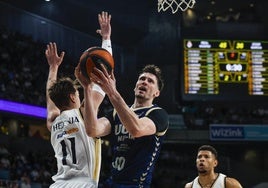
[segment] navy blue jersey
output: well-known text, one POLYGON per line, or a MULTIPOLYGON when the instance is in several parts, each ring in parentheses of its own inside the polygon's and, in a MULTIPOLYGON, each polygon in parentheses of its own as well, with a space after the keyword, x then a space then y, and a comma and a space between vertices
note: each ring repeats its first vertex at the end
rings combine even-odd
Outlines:
MULTIPOLYGON (((149 187, 151 183, 152 179, 152 173, 154 169, 155 163, 158 157, 160 152, 160 148, 164 138, 165 133, 168 127, 168 115, 166 111, 158 106, 154 105, 155 106, 133 109, 133 111, 141 118, 146 116, 151 119, 155 123, 157 132, 153 135, 145 136, 138 138, 133 138, 128 132, 122 124, 118 116, 115 112, 108 117, 112 126, 111 142, 112 146, 112 180, 113 184, 126 185, 130 185, 137 187, 149 187)), ((112 186, 115 187, 121 187, 119 186, 112 186)))

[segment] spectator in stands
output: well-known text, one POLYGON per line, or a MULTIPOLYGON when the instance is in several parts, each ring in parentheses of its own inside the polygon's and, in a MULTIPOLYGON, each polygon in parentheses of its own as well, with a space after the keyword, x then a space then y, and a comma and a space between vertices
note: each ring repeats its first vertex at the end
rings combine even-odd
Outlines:
POLYGON ((5 156, 9 155, 9 152, 7 148, 2 144, 0 144, 0 156, 5 156))
POLYGON ((8 156, 2 156, 0 160, 0 170, 1 168, 4 169, 9 169, 10 167, 10 162, 8 158, 8 156))
POLYGON ((20 187, 23 188, 31 188, 31 182, 30 178, 26 172, 24 172, 20 180, 21 180, 21 184, 20 187))

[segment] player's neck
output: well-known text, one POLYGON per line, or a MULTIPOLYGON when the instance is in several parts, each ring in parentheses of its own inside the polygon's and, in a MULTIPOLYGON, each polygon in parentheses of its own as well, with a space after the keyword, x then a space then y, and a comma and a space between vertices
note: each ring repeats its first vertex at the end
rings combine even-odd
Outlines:
POLYGON ((73 109, 75 109, 75 106, 66 106, 64 107, 60 110, 61 112, 73 109))
POLYGON ((132 108, 136 108, 149 107, 153 105, 152 102, 152 100, 148 100, 135 98, 134 105, 133 103, 132 108))
POLYGON ((146 107, 150 107, 154 104, 150 103, 142 103, 134 102, 134 104, 130 107, 134 109, 139 108, 146 107))
POLYGON ((202 188, 211 188, 211 187, 218 176, 218 173, 214 173, 214 172, 209 174, 203 175, 199 175, 198 181, 202 188))

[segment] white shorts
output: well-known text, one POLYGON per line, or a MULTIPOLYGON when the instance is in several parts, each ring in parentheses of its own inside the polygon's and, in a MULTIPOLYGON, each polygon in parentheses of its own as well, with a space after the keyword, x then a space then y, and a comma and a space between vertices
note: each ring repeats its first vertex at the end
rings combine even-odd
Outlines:
POLYGON ((67 180, 59 180, 52 184, 51 184, 49 188, 58 188, 62 187, 67 188, 96 188, 98 187, 96 182, 93 180, 87 177, 77 177, 67 180))

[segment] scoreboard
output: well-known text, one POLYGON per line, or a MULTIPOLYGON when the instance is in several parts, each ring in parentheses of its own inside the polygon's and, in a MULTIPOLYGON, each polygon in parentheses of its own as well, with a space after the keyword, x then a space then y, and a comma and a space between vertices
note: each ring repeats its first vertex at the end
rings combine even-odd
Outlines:
POLYGON ((205 99, 203 100, 211 99, 234 100, 246 100, 259 99, 263 100, 266 95, 268 100, 268 41, 219 40, 205 39, 184 39, 183 42, 183 85, 183 98, 187 100, 196 99, 205 99))

